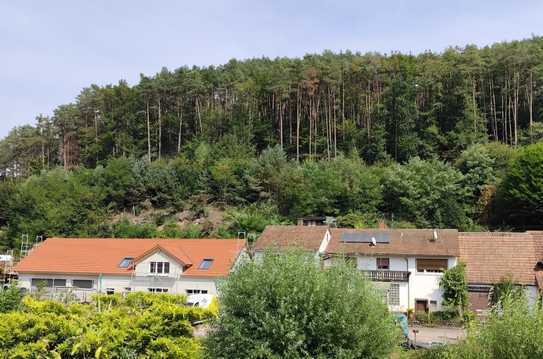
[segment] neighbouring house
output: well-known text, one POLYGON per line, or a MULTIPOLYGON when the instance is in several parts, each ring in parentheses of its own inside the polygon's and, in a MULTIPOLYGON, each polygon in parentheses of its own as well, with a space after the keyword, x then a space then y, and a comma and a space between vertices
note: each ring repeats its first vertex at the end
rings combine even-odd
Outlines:
POLYGON ((304 217, 298 218, 297 223, 300 226, 327 226, 335 223, 336 221, 337 220, 333 217, 325 216, 308 216, 304 217))
POLYGON ((88 300, 91 294, 97 292, 110 294, 137 291, 183 294, 217 294, 216 282, 227 276, 244 251, 245 241, 237 239, 117 239, 95 238, 49 238, 34 248, 13 268, 18 275, 18 285, 29 291, 41 290, 49 294, 73 294, 81 300, 88 300))
POLYGON ((470 308, 475 311, 482 311, 488 308, 490 296, 493 286, 508 277, 516 284, 523 287, 529 303, 534 303, 537 299, 539 293, 543 287, 543 232, 528 232, 518 233, 496 232, 474 232, 472 233, 460 233, 460 256, 462 261, 466 263, 466 274, 468 282, 468 289, 470 308))
POLYGON ((344 259, 365 274, 368 279, 384 290, 389 307, 392 311, 407 312, 409 308, 419 311, 434 311, 442 309, 442 291, 439 285, 444 271, 456 265, 458 261, 459 253, 458 231, 450 229, 441 230, 423 229, 362 229, 330 228, 331 239, 326 251, 324 262, 325 267, 331 265, 338 258, 344 259))
POLYGON ((439 284, 445 270, 454 266, 460 261, 465 262, 471 310, 483 310, 488 308, 490 294, 493 286, 505 278, 510 278, 519 286, 523 287, 530 303, 534 303, 543 289, 543 232, 532 231, 521 233, 489 232, 466 233, 451 229, 365 229, 331 228, 324 226, 288 226, 275 225, 268 226, 254 245, 255 257, 261 256, 267 248, 277 249, 298 248, 314 253, 323 267, 332 266, 337 258, 342 258, 364 273, 378 287, 382 288, 391 310, 405 312, 409 310, 422 311, 442 310, 442 291, 439 284))
POLYGON ((330 232, 328 226, 311 226, 289 225, 268 225, 255 243, 252 248, 256 258, 261 257, 265 250, 273 250, 289 248, 293 248, 300 249, 314 253, 317 257, 324 254, 330 239, 330 232))
POLYGON ((289 226, 273 225, 267 227, 255 244, 254 249, 257 259, 267 249, 300 248, 311 252, 320 258, 323 268, 331 265, 339 258, 344 258, 358 269, 366 274, 368 278, 385 291, 390 310, 406 312, 410 308, 421 310, 441 310, 441 291, 439 284, 443 271, 457 264, 459 253, 458 231, 454 230, 408 229, 404 230, 382 229, 362 229, 332 228, 317 226, 289 226))
POLYGON ((13 268, 14 262, 14 258, 12 254, 0 254, 0 289, 9 284, 10 280, 14 277, 13 268))

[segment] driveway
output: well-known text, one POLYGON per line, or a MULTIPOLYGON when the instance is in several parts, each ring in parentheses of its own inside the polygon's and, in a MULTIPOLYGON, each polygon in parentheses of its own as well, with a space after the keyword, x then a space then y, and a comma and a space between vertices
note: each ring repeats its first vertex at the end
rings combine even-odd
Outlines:
POLYGON ((450 327, 433 327, 413 326, 409 326, 409 337, 410 341, 418 346, 424 346, 422 347, 430 346, 434 344, 453 344, 465 338, 466 334, 466 330, 462 328, 450 327), (415 339, 415 334, 412 330, 417 330, 416 337, 416 342, 415 339))

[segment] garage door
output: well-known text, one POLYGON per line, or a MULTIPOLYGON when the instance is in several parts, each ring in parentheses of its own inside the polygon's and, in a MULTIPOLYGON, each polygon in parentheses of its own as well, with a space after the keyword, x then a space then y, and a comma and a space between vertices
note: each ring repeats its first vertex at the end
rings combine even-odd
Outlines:
POLYGON ((488 305, 489 301, 488 300, 489 294, 488 292, 484 292, 478 291, 474 292, 470 291, 469 293, 468 291, 469 300, 469 304, 470 310, 475 311, 479 311, 488 309, 488 305))

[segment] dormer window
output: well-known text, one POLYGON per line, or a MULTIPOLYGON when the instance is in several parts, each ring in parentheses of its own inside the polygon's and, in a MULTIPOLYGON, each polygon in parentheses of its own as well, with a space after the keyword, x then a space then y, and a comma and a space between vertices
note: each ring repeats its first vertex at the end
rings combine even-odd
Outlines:
POLYGON ((211 258, 205 258, 207 259, 203 259, 199 266, 199 269, 204 270, 206 270, 210 268, 213 262, 213 259, 211 258))
POLYGON ((120 263, 119 262, 119 267, 122 268, 128 268, 132 265, 133 261, 133 257, 124 257, 120 263))
POLYGON ((170 263, 168 262, 150 262, 150 273, 157 274, 169 274, 170 272, 170 263))

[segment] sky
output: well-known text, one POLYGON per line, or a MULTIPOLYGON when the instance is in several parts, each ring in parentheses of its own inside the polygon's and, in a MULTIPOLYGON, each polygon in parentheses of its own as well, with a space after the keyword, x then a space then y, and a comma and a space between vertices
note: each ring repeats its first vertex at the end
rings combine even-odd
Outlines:
POLYGON ((314 0, 251 0, 199 1, 81 0, 18 1, 0 0, 0 138, 5 136, 14 126, 33 124, 37 114, 51 115, 56 106, 74 101, 81 89, 92 84, 105 85, 123 79, 134 85, 141 74, 153 75, 163 67, 175 69, 181 66, 221 64, 232 58, 273 57, 282 56, 297 57, 326 50, 376 51, 386 53, 397 51, 415 54, 426 50, 441 51, 450 46, 473 44, 484 46, 496 42, 527 38, 533 35, 543 35, 543 1, 539 0, 394 0, 365 1, 361 0, 336 1, 314 0))

